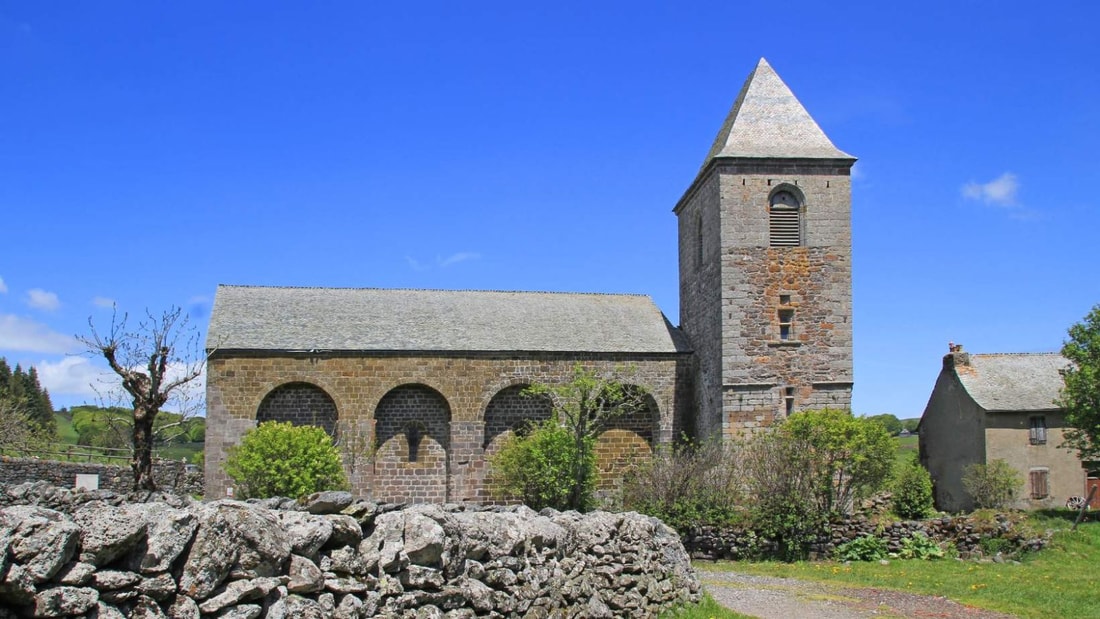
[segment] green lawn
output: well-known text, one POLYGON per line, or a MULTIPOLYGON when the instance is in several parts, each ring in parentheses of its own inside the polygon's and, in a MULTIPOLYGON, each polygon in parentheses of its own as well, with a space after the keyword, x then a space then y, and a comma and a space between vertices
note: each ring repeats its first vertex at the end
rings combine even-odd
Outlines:
POLYGON ((741 572, 893 589, 932 595, 942 595, 961 603, 1013 614, 1023 618, 1070 617, 1100 617, 1100 573, 1097 569, 1100 558, 1100 522, 1083 523, 1076 532, 1069 531, 1073 516, 1067 511, 1060 517, 1031 515, 1031 523, 1039 528, 1057 530, 1050 546, 1042 551, 1023 558, 1021 563, 979 563, 949 559, 935 561, 891 560, 886 566, 875 562, 856 562, 846 565, 830 561, 786 564, 775 562, 741 562, 698 565, 699 569, 726 569, 741 572))
POLYGON ((896 462, 903 464, 907 464, 912 456, 918 453, 918 436, 914 434, 906 437, 895 437, 896 447, 896 462))
MULTIPOLYGON (((63 452, 72 445, 77 452, 88 453, 96 451, 95 449, 77 445, 78 436, 72 424, 71 415, 67 414, 55 413, 58 440, 53 450, 59 452, 63 452)), ((194 463, 201 459, 199 455, 204 451, 204 443, 200 442, 192 443, 179 443, 167 446, 158 447, 153 451, 156 457, 177 461, 186 456, 189 463, 194 463)), ((129 457, 123 458, 115 457, 110 459, 92 456, 90 461, 125 465, 129 457)), ((78 460, 84 460, 84 457, 73 457, 78 460)))

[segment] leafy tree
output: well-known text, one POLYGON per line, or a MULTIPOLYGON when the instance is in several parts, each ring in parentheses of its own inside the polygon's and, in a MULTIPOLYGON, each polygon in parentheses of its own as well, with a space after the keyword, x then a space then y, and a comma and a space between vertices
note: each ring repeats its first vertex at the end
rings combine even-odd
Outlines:
POLYGON ((113 372, 120 378, 123 392, 117 396, 131 400, 132 408, 131 444, 133 449, 131 464, 135 490, 153 490, 157 487, 153 477, 152 450, 154 439, 154 425, 162 407, 174 397, 179 401, 187 396, 187 387, 201 375, 206 360, 201 350, 197 332, 189 323, 181 308, 173 307, 157 317, 148 311, 136 329, 128 330, 126 313, 120 321, 113 315, 110 327, 106 334, 100 334, 89 318, 90 336, 77 336, 90 353, 104 358, 113 372))
POLYGON ((969 465, 964 468, 962 480, 964 488, 973 500, 976 507, 996 509, 1004 508, 1016 497, 1022 485, 1022 481, 1018 472, 1003 459, 995 459, 985 464, 978 463, 969 465))
POLYGON ((50 433, 38 426, 33 420, 24 401, 19 400, 7 394, 0 394, 0 450, 14 449, 20 452, 26 450, 34 451, 48 445, 52 437, 50 433))
MULTIPOLYGON (((584 480, 580 502, 584 505, 590 505, 596 481, 596 472, 594 452, 590 447, 585 454, 578 453, 574 438, 567 428, 554 419, 549 419, 530 428, 528 432, 512 435, 490 459, 490 465, 497 483, 492 487, 500 498, 519 497, 525 504, 534 509, 550 507, 560 510, 571 509, 574 496, 573 477, 575 463, 582 458, 589 459, 584 464, 589 477, 584 480)), ((590 443, 593 439, 587 438, 585 443, 590 443)))
POLYGON ((1095 305, 1082 322, 1074 324, 1068 331, 1069 338, 1063 345, 1061 354, 1072 363, 1062 371, 1064 386, 1056 403, 1065 411, 1065 422, 1070 427, 1064 434, 1064 445, 1076 449, 1082 460, 1100 460, 1100 305, 1095 305))
POLYGON ((324 429, 314 426, 295 426, 289 422, 273 422, 262 423, 245 434, 239 445, 230 448, 224 467, 226 473, 236 482, 241 498, 265 498, 278 496, 296 498, 324 490, 345 489, 347 484, 338 449, 324 429))
POLYGON ((902 426, 904 430, 911 432, 916 432, 920 422, 920 417, 916 418, 910 418, 901 420, 902 426))
POLYGON ((816 411, 806 411, 794 414, 777 428, 780 436, 793 443, 802 444, 807 451, 812 499, 818 509, 828 514, 847 511, 855 501, 880 490, 888 479, 895 456, 895 446, 881 423, 852 415, 849 411, 837 409, 825 409, 816 411))
MULTIPOLYGON (((83 405, 73 407, 71 414, 73 427, 78 436, 77 444, 109 448, 122 448, 128 446, 132 435, 133 417, 130 410, 124 408, 83 405)), ((182 442, 200 442, 204 440, 205 428, 205 419, 162 410, 156 417, 152 433, 154 446, 162 446, 182 442)))
POLYGON ((898 517, 906 519, 921 519, 933 512, 933 487, 929 472, 920 463, 915 454, 909 462, 899 468, 892 485, 892 510, 898 517))
MULTIPOLYGON (((573 445, 569 452, 571 460, 563 481, 569 489, 564 508, 583 510, 590 507, 597 476, 594 452, 596 439, 610 420, 646 408, 647 391, 636 386, 627 384, 611 376, 601 374, 576 364, 569 381, 553 385, 537 383, 524 390, 524 394, 531 397, 549 397, 553 403, 554 419, 562 426, 571 438, 573 445)), ((503 478, 505 485, 514 481, 503 478)))
POLYGON ((750 494, 750 514, 753 527, 758 533, 776 544, 779 557, 785 560, 796 560, 804 557, 808 545, 826 529, 828 514, 817 507, 814 498, 815 493, 814 454, 811 446, 806 440, 778 432, 756 434, 748 443, 744 453, 745 480, 750 494))
POLYGON ((891 436, 894 436, 901 432, 903 428, 902 422, 893 414, 886 413, 867 417, 868 420, 877 422, 883 425, 883 426, 891 436))

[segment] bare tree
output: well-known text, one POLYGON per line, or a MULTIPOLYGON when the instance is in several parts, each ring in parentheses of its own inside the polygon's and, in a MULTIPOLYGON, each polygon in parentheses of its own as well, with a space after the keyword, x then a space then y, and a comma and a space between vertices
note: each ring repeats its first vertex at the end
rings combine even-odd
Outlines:
POLYGON ((104 357, 111 369, 121 380, 122 396, 132 400, 133 422, 131 435, 133 452, 131 462, 134 479, 134 490, 156 490, 156 484, 153 476, 152 453, 155 420, 162 407, 171 400, 186 395, 186 387, 201 375, 206 361, 197 331, 189 322, 181 307, 172 307, 158 317, 146 310, 146 318, 133 330, 127 330, 127 314, 118 321, 117 312, 113 314, 109 331, 103 336, 89 318, 90 336, 77 336, 91 354, 104 357))

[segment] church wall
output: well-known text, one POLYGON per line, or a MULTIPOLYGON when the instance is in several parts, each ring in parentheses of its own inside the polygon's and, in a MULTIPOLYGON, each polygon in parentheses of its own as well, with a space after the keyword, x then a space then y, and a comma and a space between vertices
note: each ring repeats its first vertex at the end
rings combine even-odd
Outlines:
POLYGON ((690 340, 695 354, 696 374, 694 398, 696 403, 694 431, 697 437, 709 437, 721 431, 723 404, 721 398, 722 374, 722 335, 721 246, 718 178, 713 173, 704 178, 677 209, 679 246, 680 298, 680 325, 690 340))
POLYGON ((721 233, 725 241, 721 262, 722 328, 723 432, 728 435, 770 424, 794 411, 827 407, 850 408, 852 372, 850 185, 847 161, 752 161, 717 163, 722 209, 721 233), (769 194, 784 186, 792 187, 803 198, 801 243, 800 247, 769 247, 769 194), (785 338, 780 335, 780 309, 794 315, 791 331, 785 338))
MULTIPOLYGON (((664 445, 685 429, 684 419, 691 401, 691 355, 601 355, 584 353, 411 355, 295 354, 268 356, 219 351, 207 362, 206 494, 211 498, 224 496, 231 484, 222 468, 229 447, 238 443, 245 432, 255 426, 257 411, 267 395, 282 385, 301 382, 316 385, 331 397, 337 406, 337 432, 352 488, 358 495, 379 500, 391 500, 398 494, 396 486, 379 487, 379 470, 394 470, 391 460, 408 455, 399 440, 384 454, 375 451, 375 413, 386 394, 403 385, 423 385, 438 393, 445 401, 450 413, 445 441, 425 434, 421 446, 427 457, 446 451, 446 489, 443 501, 478 501, 484 474, 485 412, 494 395, 514 385, 537 382, 554 383, 568 380, 576 363, 601 371, 614 371, 622 380, 648 389, 658 413, 654 441, 664 445)), ((636 444, 621 438, 608 444, 621 446, 620 451, 634 451, 636 444)), ((438 472, 440 463, 433 461, 424 464, 438 472)), ((426 490, 418 494, 441 492, 426 490)))

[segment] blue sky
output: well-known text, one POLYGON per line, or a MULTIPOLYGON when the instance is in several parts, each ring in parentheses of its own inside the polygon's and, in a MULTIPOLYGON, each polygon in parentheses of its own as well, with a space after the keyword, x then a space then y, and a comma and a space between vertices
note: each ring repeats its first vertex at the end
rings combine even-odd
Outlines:
POLYGON ((855 373, 854 410, 862 414, 920 415, 950 340, 976 353, 1057 351, 1069 326, 1100 301, 1097 261, 1100 118, 1100 39, 1091 31, 1100 13, 1096 2, 924 2, 912 10, 897 2, 537 3, 0 2, 0 356, 38 368, 58 407, 95 399, 88 386, 100 370, 71 341, 92 319, 106 325, 112 301, 133 314, 180 304, 204 328, 216 284, 631 292, 649 294, 675 324, 678 316, 674 205, 691 181, 743 81, 761 56, 766 57, 838 147, 859 157, 853 190, 855 373))

